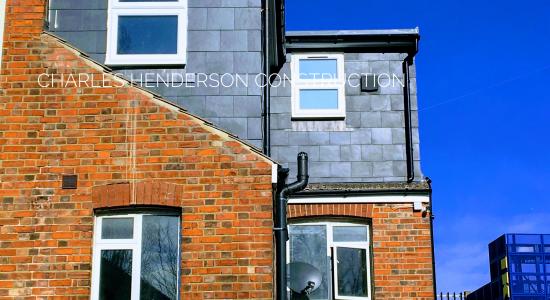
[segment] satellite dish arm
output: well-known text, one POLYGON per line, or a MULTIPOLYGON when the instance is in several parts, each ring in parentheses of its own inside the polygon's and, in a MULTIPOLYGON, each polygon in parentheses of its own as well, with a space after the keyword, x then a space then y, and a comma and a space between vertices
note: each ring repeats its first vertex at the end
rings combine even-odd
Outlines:
MULTIPOLYGON (((276 192, 274 228, 276 259, 276 298, 279 300, 287 300, 287 292, 286 247, 286 241, 288 240, 287 211, 288 197, 294 193, 303 190, 307 186, 309 177, 308 172, 308 157, 307 153, 302 152, 298 154, 297 161, 298 168, 297 177, 297 181, 287 185, 280 186, 276 192)), ((288 174, 287 168, 280 171, 280 175, 283 179, 282 181, 284 185, 284 180, 288 174)))

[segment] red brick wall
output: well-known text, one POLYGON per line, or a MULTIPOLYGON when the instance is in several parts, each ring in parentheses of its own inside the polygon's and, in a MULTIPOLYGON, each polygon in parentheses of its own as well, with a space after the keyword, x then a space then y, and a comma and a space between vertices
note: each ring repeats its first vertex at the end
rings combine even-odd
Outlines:
MULTIPOLYGON (((90 292, 93 208, 125 204, 158 204, 182 206, 182 299, 272 299, 272 207, 271 162, 242 143, 206 125, 200 120, 134 87, 40 87, 37 80, 40 73, 61 74, 93 74, 98 86, 104 73, 101 68, 82 58, 79 53, 51 36, 42 33, 44 0, 8 0, 0 98, 0 299, 88 298, 90 292), (159 200, 136 193, 120 194, 124 200, 92 197, 94 188, 108 192, 107 184, 139 184, 150 181, 164 187, 174 186, 174 194, 159 200), (79 187, 74 190, 61 190, 62 174, 77 174, 79 187)), ((119 86, 126 83, 107 75, 105 83, 119 86)))
POLYGON ((362 218, 372 226, 373 277, 374 299, 401 299, 434 300, 430 223, 430 215, 420 212, 413 212, 413 204, 385 204, 290 204, 288 211, 288 216, 291 220, 301 218, 362 218))

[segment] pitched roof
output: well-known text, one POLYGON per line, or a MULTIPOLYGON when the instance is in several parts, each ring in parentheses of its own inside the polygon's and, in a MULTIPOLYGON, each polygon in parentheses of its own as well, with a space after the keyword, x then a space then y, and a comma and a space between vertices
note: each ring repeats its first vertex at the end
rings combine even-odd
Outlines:
POLYGON ((201 123, 212 131, 214 131, 219 135, 235 141, 241 144, 246 148, 267 160, 275 164, 279 164, 268 156, 264 154, 257 148, 228 131, 216 126, 209 121, 203 118, 189 112, 184 108, 163 98, 162 96, 142 87, 139 85, 113 72, 113 70, 107 66, 92 60, 88 55, 61 38, 49 32, 45 31, 44 30, 43 35, 53 38, 67 48, 75 53, 83 59, 92 67, 112 76, 128 85, 140 90, 144 93, 149 94, 156 103, 171 110, 184 114, 192 118, 201 123))

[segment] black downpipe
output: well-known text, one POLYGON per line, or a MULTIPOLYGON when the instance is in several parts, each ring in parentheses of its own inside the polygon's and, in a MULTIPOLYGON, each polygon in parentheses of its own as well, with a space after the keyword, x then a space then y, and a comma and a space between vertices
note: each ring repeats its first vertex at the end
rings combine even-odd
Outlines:
POLYGON ((270 64, 269 55, 270 57, 269 36, 269 1, 273 0, 263 0, 262 14, 263 48, 263 86, 263 110, 262 115, 263 143, 262 147, 264 155, 271 156, 270 137, 270 79, 269 81, 270 73, 270 64))
POLYGON ((404 60, 402 66, 403 66, 404 82, 403 92, 404 94, 404 110, 405 132, 406 159, 407 178, 407 182, 411 182, 415 179, 414 168, 414 157, 412 141, 411 101, 410 86, 410 66, 412 62, 414 55, 409 54, 404 60))
POLYGON ((434 232, 434 221, 435 217, 433 212, 432 189, 432 181, 430 178, 426 177, 426 182, 428 183, 429 187, 429 206, 430 228, 431 241, 432 261, 433 283, 433 287, 434 295, 435 295, 434 299, 437 300, 437 287, 436 268, 435 255, 434 232))
MULTIPOLYGON (((298 154, 297 160, 298 164, 297 177, 297 181, 287 185, 282 182, 282 188, 277 191, 275 202, 275 214, 274 227, 276 259, 276 299, 281 300, 287 300, 287 288, 286 243, 288 239, 287 214, 287 206, 289 196, 299 191, 303 190, 307 186, 309 177, 308 172, 308 155, 303 152, 298 154)), ((285 178, 288 173, 287 168, 280 171, 280 178, 285 178)))

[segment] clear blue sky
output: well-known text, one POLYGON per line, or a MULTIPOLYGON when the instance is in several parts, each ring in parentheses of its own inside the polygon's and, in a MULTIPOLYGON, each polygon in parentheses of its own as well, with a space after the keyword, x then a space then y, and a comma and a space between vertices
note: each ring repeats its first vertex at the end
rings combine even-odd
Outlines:
POLYGON ((419 94, 421 149, 423 172, 433 180, 434 195, 436 252, 438 287, 440 291, 474 290, 489 281, 489 269, 487 244, 505 232, 532 233, 550 233, 550 0, 499 1, 469 0, 442 1, 426 0, 414 1, 328 0, 287 0, 287 30, 295 30, 420 28, 422 38, 416 62, 419 94))

